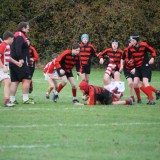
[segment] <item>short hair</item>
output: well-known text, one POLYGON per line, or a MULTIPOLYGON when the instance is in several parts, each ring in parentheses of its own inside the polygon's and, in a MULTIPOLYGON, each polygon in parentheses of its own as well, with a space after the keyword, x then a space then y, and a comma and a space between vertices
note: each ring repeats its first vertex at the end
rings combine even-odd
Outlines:
POLYGON ((71 48, 74 49, 80 48, 80 47, 79 43, 73 43, 71 48))
POLYGON ((7 31, 5 32, 4 32, 3 36, 3 40, 6 40, 11 37, 12 38, 14 38, 14 34, 12 32, 8 31, 7 31))
POLYGON ((53 53, 52 55, 52 59, 54 59, 58 57, 58 54, 57 53, 53 53))
POLYGON ((28 24, 30 23, 26 22, 23 21, 19 23, 18 26, 18 31, 22 31, 22 28, 28 28, 26 27, 30 25, 28 24))

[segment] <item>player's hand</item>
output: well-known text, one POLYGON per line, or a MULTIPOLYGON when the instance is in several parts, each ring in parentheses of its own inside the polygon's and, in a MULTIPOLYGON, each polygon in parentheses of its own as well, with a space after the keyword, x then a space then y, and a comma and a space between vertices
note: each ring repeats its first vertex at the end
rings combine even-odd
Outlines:
POLYGON ((154 64, 154 58, 153 57, 149 60, 149 64, 154 64))
POLYGON ((60 69, 60 74, 63 75, 65 74, 65 71, 62 69, 60 69))
POLYGON ((2 69, 4 73, 7 73, 8 72, 8 68, 7 70, 6 66, 2 66, 4 67, 2 69))
POLYGON ((82 98, 82 100, 87 101, 89 99, 89 95, 83 95, 82 98))
POLYGON ((102 64, 104 63, 104 59, 102 58, 101 57, 99 63, 102 64))
POLYGON ((131 74, 135 74, 135 68, 130 71, 131 74))
POLYGON ((19 62, 18 61, 16 65, 21 68, 23 64, 19 62))
POLYGON ((24 61, 22 58, 21 60, 18 61, 23 65, 24 61))
POLYGON ((123 66, 121 66, 119 70, 120 74, 123 70, 123 66))
POLYGON ((30 61, 34 62, 34 59, 32 58, 30 58, 30 61))

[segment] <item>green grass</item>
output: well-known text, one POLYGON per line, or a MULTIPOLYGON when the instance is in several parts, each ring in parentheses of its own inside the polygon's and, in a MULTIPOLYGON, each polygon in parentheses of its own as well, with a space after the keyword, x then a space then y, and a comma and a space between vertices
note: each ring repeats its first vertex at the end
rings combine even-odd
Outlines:
MULTIPOLYGON (((52 96, 49 100, 45 99, 45 93, 48 85, 43 76, 42 71, 36 70, 33 80, 34 82, 34 90, 31 95, 37 103, 34 105, 25 105, 21 103, 21 88, 20 86, 17 95, 17 99, 20 103, 14 108, 10 108, 0 107, 0 160, 156 160, 160 159, 160 100, 156 101, 156 105, 152 106, 146 105, 147 99, 142 93, 143 104, 135 104, 132 106, 123 105, 117 106, 112 105, 106 106, 96 106, 92 107, 84 106, 74 106, 71 101, 71 89, 69 84, 64 88, 60 94, 60 99, 58 99, 58 103, 52 103, 52 96)), ((90 83, 102 86, 103 80, 103 76, 104 70, 96 70, 92 71, 90 83)), ((152 85, 160 89, 160 72, 153 72, 152 85)), ((128 98, 127 82, 126 84, 126 88, 123 99, 128 98)), ((1 95, 0 104, 3 105, 2 84, 0 91, 1 95)), ((81 99, 81 94, 78 90, 78 98, 81 99)), ((80 79, 75 83, 79 84, 80 79)), ((121 79, 125 80, 123 75, 121 79)))

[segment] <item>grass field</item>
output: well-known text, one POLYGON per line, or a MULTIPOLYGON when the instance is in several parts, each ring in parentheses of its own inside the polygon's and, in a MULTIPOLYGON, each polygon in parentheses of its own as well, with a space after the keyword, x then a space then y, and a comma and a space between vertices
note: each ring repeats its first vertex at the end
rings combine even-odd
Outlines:
MULTIPOLYGON (((92 107, 84 106, 74 106, 71 101, 71 89, 69 84, 64 88, 60 94, 60 98, 57 103, 52 103, 52 96, 49 100, 45 99, 45 93, 48 85, 43 76, 42 71, 36 70, 33 80, 34 82, 34 90, 31 96, 37 103, 33 105, 26 105, 22 104, 21 86, 19 89, 17 95, 17 99, 20 104, 13 108, 0 107, 0 160, 160 160, 160 100, 156 101, 156 105, 152 106, 146 105, 147 99, 142 93, 143 103, 141 104, 135 104, 131 106, 124 105, 118 106, 111 105, 107 106, 96 106, 92 107)), ((104 70, 95 69, 91 76, 91 84, 102 86, 103 81, 102 79, 104 70)), ((153 72, 152 85, 160 89, 160 72, 153 72)), ((0 101, 0 105, 3 106, 3 95, 2 84, 0 91, 1 96, 0 101)), ((127 99, 128 97, 127 82, 126 84, 126 88, 123 99, 127 99)), ((78 90, 78 97, 81 101, 81 94, 78 90)), ((75 83, 79 84, 80 79, 75 83)), ((125 80, 123 75, 121 79, 125 80)))

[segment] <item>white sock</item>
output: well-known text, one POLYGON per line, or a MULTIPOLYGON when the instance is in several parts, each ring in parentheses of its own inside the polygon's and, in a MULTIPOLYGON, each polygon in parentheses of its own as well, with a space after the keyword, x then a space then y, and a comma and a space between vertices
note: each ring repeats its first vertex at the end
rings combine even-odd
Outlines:
POLYGON ((56 95, 58 95, 58 92, 56 91, 53 93, 56 95))
POLYGON ((71 98, 74 100, 78 98, 76 97, 71 98))
POLYGON ((29 95, 27 94, 23 94, 23 101, 25 101, 29 99, 29 95))
POLYGON ((15 96, 10 96, 10 101, 13 102, 15 101, 15 96))

